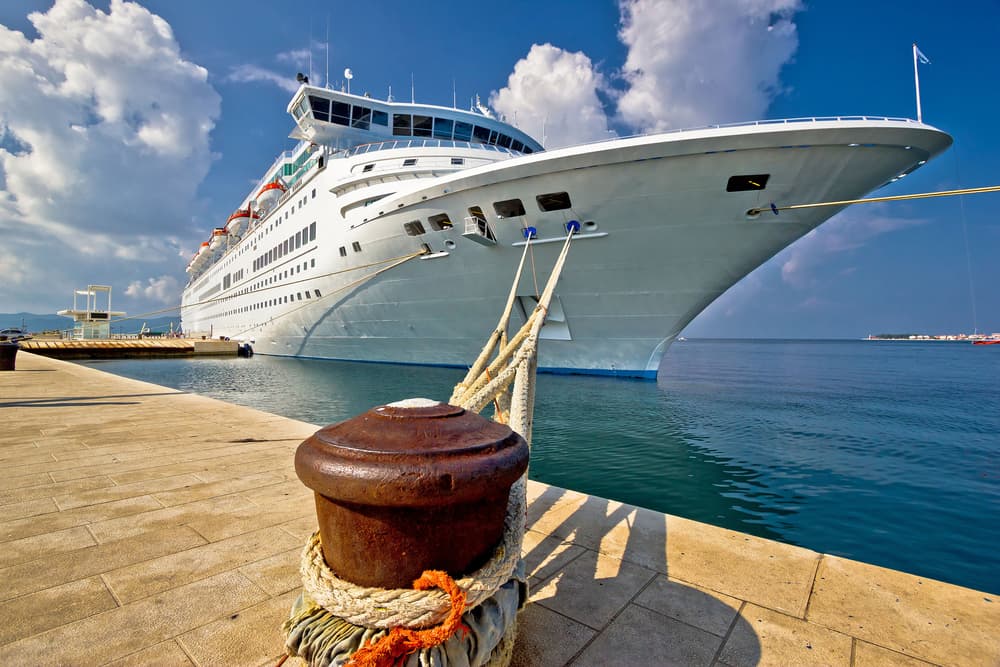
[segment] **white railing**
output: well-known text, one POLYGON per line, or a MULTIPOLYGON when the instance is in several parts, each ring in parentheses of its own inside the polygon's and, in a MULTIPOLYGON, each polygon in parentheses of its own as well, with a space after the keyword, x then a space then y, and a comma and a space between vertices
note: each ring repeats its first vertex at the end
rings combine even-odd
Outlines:
POLYGON ((376 151, 412 148, 465 148, 478 149, 498 152, 510 155, 520 155, 521 153, 508 148, 504 148, 496 145, 469 141, 440 139, 396 139, 362 144, 346 149, 336 156, 341 157, 347 157, 376 151))

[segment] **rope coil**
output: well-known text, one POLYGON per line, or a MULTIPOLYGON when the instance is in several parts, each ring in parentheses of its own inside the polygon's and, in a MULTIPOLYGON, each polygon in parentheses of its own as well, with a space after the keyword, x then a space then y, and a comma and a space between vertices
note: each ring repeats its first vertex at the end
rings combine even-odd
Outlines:
MULTIPOLYGON (((452 608, 447 594, 440 590, 390 589, 358 586, 339 578, 330 570, 323 557, 318 531, 310 539, 302 553, 300 568, 304 590, 317 604, 331 613, 353 624, 385 629, 394 627, 423 628, 442 623, 452 608)), ((505 517, 503 538, 491 557, 479 570, 455 581, 467 596, 467 607, 473 608, 492 595, 512 577, 519 560, 525 520, 525 482, 523 477, 512 486, 505 517)))

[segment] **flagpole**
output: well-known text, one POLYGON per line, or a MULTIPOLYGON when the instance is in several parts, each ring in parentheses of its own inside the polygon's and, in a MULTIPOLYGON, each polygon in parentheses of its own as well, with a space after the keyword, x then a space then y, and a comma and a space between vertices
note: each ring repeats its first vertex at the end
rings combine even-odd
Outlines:
POLYGON ((922 118, 920 94, 920 89, 918 71, 918 48, 915 41, 912 46, 913 52, 913 59, 914 73, 916 97, 917 119, 918 122, 922 122, 922 118))

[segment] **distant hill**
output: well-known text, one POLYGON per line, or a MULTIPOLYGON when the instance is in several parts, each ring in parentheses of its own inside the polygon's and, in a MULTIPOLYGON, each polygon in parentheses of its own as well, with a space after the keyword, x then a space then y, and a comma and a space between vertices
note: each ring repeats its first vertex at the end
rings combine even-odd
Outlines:
MULTIPOLYGON (((35 333, 51 330, 64 330, 72 327, 72 318, 51 314, 37 314, 22 312, 20 313, 0 313, 0 329, 12 327, 25 328, 30 332, 35 333)), ((112 322, 112 329, 114 333, 137 333, 144 323, 151 332, 167 332, 172 321, 175 331, 179 325, 179 316, 146 319, 129 319, 118 322, 112 322)))

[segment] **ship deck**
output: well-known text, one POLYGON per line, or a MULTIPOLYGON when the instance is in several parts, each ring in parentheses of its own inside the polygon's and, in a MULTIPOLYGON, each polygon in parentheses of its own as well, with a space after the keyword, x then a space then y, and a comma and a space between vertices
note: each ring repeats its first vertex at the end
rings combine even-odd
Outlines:
MULTIPOLYGON (((312 494, 294 477, 293 452, 316 426, 21 351, 15 372, 0 372, 0 457, 5 473, 0 483, 0 662, 7 664, 141 665, 274 665, 283 653, 280 627, 299 591, 298 553, 316 526, 312 494)), ((531 577, 531 601, 521 615, 513 665, 526 666, 633 664, 742 665, 983 665, 1000 663, 1000 600, 997 596, 792 546, 531 481, 524 554, 531 577)))

